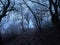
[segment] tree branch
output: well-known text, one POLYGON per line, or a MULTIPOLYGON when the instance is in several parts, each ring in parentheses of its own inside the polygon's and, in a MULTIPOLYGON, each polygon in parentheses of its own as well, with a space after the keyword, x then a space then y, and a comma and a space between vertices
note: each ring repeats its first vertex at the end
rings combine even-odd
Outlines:
POLYGON ((5 6, 3 6, 2 14, 0 16, 0 21, 1 23, 1 19, 6 16, 7 10, 10 5, 10 0, 6 0, 8 1, 8 4, 5 6))
POLYGON ((19 11, 15 8, 10 8, 12 9, 7 10, 7 12, 12 11, 17 11, 17 12, 19 11))
POLYGON ((34 3, 36 3, 45 7, 49 9, 49 7, 45 5, 38 2, 29 0, 30 1, 34 3))
POLYGON ((37 29, 41 31, 41 28, 39 24, 38 25, 38 21, 36 15, 32 10, 27 4, 24 0, 23 0, 25 4, 31 12, 33 15, 36 21, 37 27, 37 29))
POLYGON ((3 0, 0 0, 1 4, 4 6, 6 5, 1 1, 3 0))

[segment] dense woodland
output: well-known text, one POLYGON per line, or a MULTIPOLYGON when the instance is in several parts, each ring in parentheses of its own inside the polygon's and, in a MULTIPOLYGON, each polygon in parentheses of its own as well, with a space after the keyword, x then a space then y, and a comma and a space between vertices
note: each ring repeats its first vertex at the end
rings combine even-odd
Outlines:
POLYGON ((3 45, 46 45, 44 44, 49 45, 60 45, 60 39, 59 41, 60 34, 59 36, 60 32, 59 34, 60 30, 60 0, 0 0, 0 44, 3 45))

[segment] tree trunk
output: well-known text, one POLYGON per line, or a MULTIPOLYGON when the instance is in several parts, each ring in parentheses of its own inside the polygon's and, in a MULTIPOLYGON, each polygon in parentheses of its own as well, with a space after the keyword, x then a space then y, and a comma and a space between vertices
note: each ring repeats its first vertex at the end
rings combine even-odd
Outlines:
POLYGON ((1 33, 0 36, 0 44, 2 42, 1 37, 1 33))
MULTIPOLYGON (((1 23, 0 25, 0 44, 2 44, 2 40, 1 33, 1 23)), ((1 20, 0 19, 0 21, 1 21, 1 20)))
POLYGON ((59 22, 59 20, 58 15, 54 14, 53 14, 51 18, 52 23, 54 24, 58 24, 59 22))
POLYGON ((49 5, 50 3, 49 7, 51 16, 51 20, 53 24, 58 24, 59 22, 58 10, 57 0, 55 4, 52 0, 49 0, 49 5), (54 7, 54 11, 53 13, 53 9, 54 7), (52 9, 52 7, 53 7, 53 8, 52 9))

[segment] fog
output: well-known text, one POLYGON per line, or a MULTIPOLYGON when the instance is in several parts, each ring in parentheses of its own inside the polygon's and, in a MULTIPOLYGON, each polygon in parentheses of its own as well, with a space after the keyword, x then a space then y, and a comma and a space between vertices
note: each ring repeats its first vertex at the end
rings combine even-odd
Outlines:
MULTIPOLYGON (((36 22, 33 15, 29 9, 24 3, 23 0, 15 0, 15 3, 14 0, 11 0, 11 7, 13 4, 15 9, 16 7, 16 10, 15 11, 11 11, 6 13, 7 16, 3 17, 0 24, 0 29, 2 37, 9 36, 7 35, 12 35, 12 33, 19 35, 23 29, 24 26, 24 29, 27 29, 26 31, 27 31, 29 27, 29 29, 35 29, 36 27, 36 22)), ((39 20, 40 18, 40 22, 41 28, 47 27, 51 27, 52 25, 51 21, 51 17, 49 11, 42 11, 43 10, 49 10, 47 8, 41 5, 34 3, 30 2, 32 1, 26 0, 25 0, 26 4, 30 7, 33 12, 35 12, 37 13, 35 14, 40 16, 39 20), (41 11, 40 11, 40 10, 41 10, 41 11)), ((49 6, 49 4, 48 0, 44 0, 43 2, 43 0, 39 0, 41 3, 47 5, 49 8, 48 4, 49 6)), ((0 8, 1 10, 2 5, 1 3, 0 8)), ((5 2, 6 1, 2 0, 4 3, 5 5, 5 2)), ((35 0, 35 1, 36 1, 37 0, 35 0)), ((8 9, 9 9, 9 8, 8 7, 8 9)), ((32 31, 33 31, 34 30, 32 30, 32 31)))

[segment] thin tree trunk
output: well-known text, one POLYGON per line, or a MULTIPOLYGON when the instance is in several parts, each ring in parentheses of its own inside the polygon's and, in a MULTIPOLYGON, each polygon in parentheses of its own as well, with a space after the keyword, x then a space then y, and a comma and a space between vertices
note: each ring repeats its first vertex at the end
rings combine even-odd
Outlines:
POLYGON ((2 44, 2 40, 1 33, 1 21, 0 23, 0 44, 2 44))
POLYGON ((51 0, 49 0, 50 8, 49 6, 51 16, 51 20, 53 24, 58 24, 59 22, 58 13, 58 9, 57 2, 55 3, 51 0), (52 5, 53 7, 55 12, 52 11, 52 5))
POLYGON ((23 15, 22 8, 22 4, 21 6, 21 10, 22 22, 22 30, 25 31, 24 29, 23 22, 23 15))
POLYGON ((26 5, 33 15, 35 19, 37 27, 37 30, 41 32, 41 27, 38 23, 38 21, 35 14, 34 13, 24 0, 23 0, 26 5))

